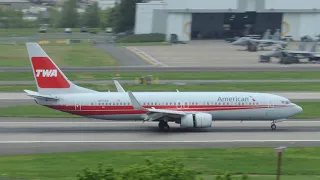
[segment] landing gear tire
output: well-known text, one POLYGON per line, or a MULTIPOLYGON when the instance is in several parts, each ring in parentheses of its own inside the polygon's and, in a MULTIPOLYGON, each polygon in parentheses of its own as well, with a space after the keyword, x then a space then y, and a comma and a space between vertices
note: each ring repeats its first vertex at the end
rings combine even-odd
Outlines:
POLYGON ((158 126, 161 131, 168 132, 170 129, 170 127, 167 122, 163 121, 159 121, 159 122, 158 126))
POLYGON ((271 129, 274 130, 276 129, 276 125, 275 124, 271 124, 271 129))

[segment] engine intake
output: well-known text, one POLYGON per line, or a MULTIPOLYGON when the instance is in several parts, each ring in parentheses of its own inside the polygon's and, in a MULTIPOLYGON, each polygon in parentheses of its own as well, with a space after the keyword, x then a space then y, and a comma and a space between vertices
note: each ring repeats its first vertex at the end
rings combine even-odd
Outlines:
POLYGON ((198 113, 194 114, 189 114, 185 116, 184 115, 181 119, 180 127, 183 128, 204 128, 211 127, 212 125, 212 115, 207 113, 198 113))

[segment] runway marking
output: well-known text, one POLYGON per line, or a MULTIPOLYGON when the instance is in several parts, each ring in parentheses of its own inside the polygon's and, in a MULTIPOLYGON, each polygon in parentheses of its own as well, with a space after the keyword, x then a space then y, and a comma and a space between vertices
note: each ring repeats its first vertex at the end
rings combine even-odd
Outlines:
POLYGON ((135 47, 127 47, 127 49, 131 51, 137 55, 142 59, 153 65, 158 66, 168 67, 169 66, 165 64, 155 59, 155 58, 141 50, 135 47))
POLYGON ((210 140, 206 141, 0 141, 1 144, 16 144, 21 143, 19 144, 36 143, 229 143, 250 142, 250 143, 254 142, 258 143, 265 142, 289 142, 293 143, 298 142, 320 142, 320 140, 210 140))

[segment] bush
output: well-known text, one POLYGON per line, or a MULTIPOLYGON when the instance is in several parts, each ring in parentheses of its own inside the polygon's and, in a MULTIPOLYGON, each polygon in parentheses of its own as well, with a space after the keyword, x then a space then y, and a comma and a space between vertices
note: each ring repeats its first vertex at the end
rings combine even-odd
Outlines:
MULTIPOLYGON (((115 172, 112 166, 108 166, 105 168, 103 168, 101 162, 98 166, 98 170, 93 170, 89 168, 85 168, 81 173, 77 175, 78 180, 202 180, 202 178, 197 178, 198 173, 194 170, 188 169, 181 163, 174 159, 172 160, 164 160, 155 162, 149 161, 151 160, 146 160, 144 164, 137 164, 130 166, 122 172, 115 172)), ((218 175, 215 180, 234 180, 230 172, 228 172, 223 175, 224 176, 218 175)), ((242 180, 248 180, 247 174, 239 178, 242 180)))
POLYGON ((216 180, 239 180, 237 179, 242 180, 248 180, 248 176, 245 174, 244 174, 239 178, 236 179, 231 176, 233 175, 229 172, 226 172, 223 176, 221 175, 217 175, 215 179, 216 180))
POLYGON ((84 169, 82 173, 77 175, 78 180, 196 180, 196 176, 197 174, 194 170, 186 169, 183 164, 179 163, 175 160, 169 160, 159 161, 155 163, 148 160, 144 164, 140 165, 139 164, 133 165, 129 167, 122 172, 121 173, 115 172, 113 168, 109 166, 105 169, 102 168, 102 164, 99 164, 98 168, 99 169, 95 171, 88 168, 84 169))
POLYGON ((123 37, 119 37, 117 40, 118 43, 133 43, 150 42, 164 42, 166 37, 165 38, 165 34, 156 33, 153 33, 149 34, 138 34, 128 35, 123 37))

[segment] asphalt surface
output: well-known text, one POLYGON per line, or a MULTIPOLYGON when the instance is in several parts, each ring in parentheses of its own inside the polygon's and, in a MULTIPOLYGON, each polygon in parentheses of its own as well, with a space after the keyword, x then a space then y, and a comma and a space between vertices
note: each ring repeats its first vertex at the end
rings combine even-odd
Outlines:
MULTIPOLYGON (((296 72, 315 71, 319 71, 320 67, 318 63, 313 65, 292 65, 284 66, 286 65, 281 66, 281 65, 273 67, 255 67, 247 66, 243 67, 223 66, 215 66, 209 67, 211 66, 201 67, 171 67, 151 66, 153 65, 145 66, 134 66, 100 67, 59 67, 62 71, 69 72, 111 72, 116 72, 114 71, 121 72, 200 72, 198 71, 207 72, 296 72)), ((32 71, 31 67, 0 67, 0 72, 28 72, 32 71)))
POLYGON ((65 119, 38 119, 34 121, 32 119, 12 118, 0 118, 0 153, 1 155, 24 154, 41 153, 64 152, 95 151, 99 150, 140 149, 157 149, 180 148, 215 148, 248 147, 274 147, 284 145, 291 147, 296 146, 320 146, 320 140, 319 132, 320 126, 320 121, 290 121, 278 123, 277 130, 273 131, 270 128, 270 122, 214 122, 212 128, 200 129, 180 129, 178 124, 170 124, 172 130, 166 133, 158 131, 157 123, 127 122, 84 121, 65 119))
MULTIPOLYGON (((207 84, 228 83, 288 83, 286 82, 295 83, 309 82, 312 83, 319 83, 320 79, 316 79, 310 80, 306 79, 296 80, 292 79, 292 80, 287 79, 289 80, 160 80, 159 79, 158 84, 207 84)), ((76 81, 71 81, 77 84, 109 84, 114 85, 113 80, 92 80, 88 81, 84 80, 74 80, 76 81)), ((2 85, 33 85, 36 83, 33 81, 0 81, 1 86, 2 85)), ((137 80, 120 80, 118 81, 122 84, 137 84, 137 80)))
POLYGON ((102 49, 111 55, 113 57, 118 60, 119 63, 123 66, 142 66, 151 65, 146 61, 141 59, 135 54, 124 47, 120 46, 116 46, 112 44, 100 44, 95 47, 102 49))

